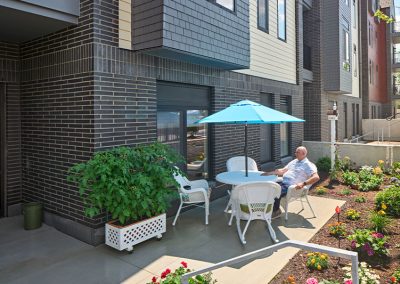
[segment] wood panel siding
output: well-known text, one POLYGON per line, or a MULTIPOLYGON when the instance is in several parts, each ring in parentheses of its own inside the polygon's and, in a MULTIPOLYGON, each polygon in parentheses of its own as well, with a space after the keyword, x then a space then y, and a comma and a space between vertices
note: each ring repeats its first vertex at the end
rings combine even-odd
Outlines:
POLYGON ((131 31, 132 27, 131 18, 132 20, 131 7, 131 0, 119 0, 119 47, 121 48, 128 49, 132 50, 132 33, 131 31))
POLYGON ((286 1, 286 12, 287 38, 286 42, 279 39, 277 34, 278 30, 277 15, 277 0, 270 0, 268 9, 269 13, 269 33, 258 29, 257 20, 257 0, 250 0, 250 69, 241 70, 237 72, 284 82, 296 84, 296 46, 295 5, 295 1, 286 1))

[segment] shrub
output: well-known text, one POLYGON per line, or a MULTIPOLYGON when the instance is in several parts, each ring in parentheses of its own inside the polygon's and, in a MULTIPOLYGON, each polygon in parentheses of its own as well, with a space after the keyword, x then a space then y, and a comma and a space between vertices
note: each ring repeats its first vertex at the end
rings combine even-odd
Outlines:
POLYGON ((380 208, 381 204, 385 204, 387 207, 386 213, 392 216, 396 216, 396 217, 400 216, 400 186, 391 186, 376 194, 375 200, 375 205, 377 210, 378 210, 382 209, 380 208))
POLYGON ((357 173, 355 172, 353 172, 347 171, 343 173, 342 176, 343 181, 346 185, 358 187, 359 183, 359 178, 357 173))
POLYGON ((172 149, 166 145, 159 143, 154 143, 149 145, 139 146, 135 148, 129 147, 120 147, 105 151, 95 153, 89 161, 75 165, 69 169, 68 181, 76 182, 79 187, 79 192, 84 201, 86 215, 92 217, 99 214, 104 209, 111 213, 113 219, 118 219, 121 224, 137 221, 164 213, 169 205, 172 197, 177 196, 177 183, 172 174, 180 172, 174 165, 184 160, 172 149))
POLYGON ((396 269, 394 273, 392 275, 390 281, 391 281, 390 283, 396 284, 400 284, 400 268, 396 269))
POLYGON ((351 249, 358 252, 365 252, 368 256, 372 256, 376 255, 381 256, 385 256, 389 254, 388 237, 383 235, 382 233, 377 232, 367 229, 356 229, 354 233, 347 238, 351 241, 351 249))
MULTIPOLYGON (((182 260, 180 268, 178 268, 173 272, 168 268, 164 271, 162 272, 159 280, 158 281, 158 277, 154 276, 151 281, 146 284, 177 284, 181 283, 180 278, 181 280, 181 276, 189 272, 191 272, 191 270, 187 268, 187 263, 183 261, 182 260)), ((189 284, 213 284, 217 282, 217 281, 212 279, 212 273, 210 272, 202 275, 198 275, 193 278, 190 278, 188 281, 189 284)))
POLYGON ((381 233, 385 233, 387 232, 386 227, 390 225, 391 221, 391 219, 387 217, 385 212, 384 210, 380 210, 377 212, 371 212, 370 216, 369 217, 369 221, 371 225, 371 229, 381 233))
POLYGON ((348 209, 345 214, 346 214, 346 218, 350 220, 356 220, 360 219, 360 212, 354 209, 348 209))
POLYGON ((347 196, 352 194, 352 191, 350 189, 346 188, 344 189, 340 192, 340 196, 341 195, 347 196))
POLYGON ((312 252, 307 254, 307 260, 306 265, 309 269, 316 270, 323 270, 328 268, 328 255, 324 253, 314 252, 312 252))
POLYGON ((370 167, 366 166, 364 166, 360 171, 358 175, 358 177, 360 181, 359 186, 359 190, 362 191, 366 191, 375 190, 379 189, 380 186, 383 181, 383 179, 382 175, 376 175, 373 173, 374 169, 370 167))
POLYGON ((329 172, 331 168, 331 159, 328 157, 322 157, 317 160, 316 164, 318 171, 322 172, 329 173, 329 172))
POLYGON ((366 198, 363 196, 358 196, 360 197, 356 197, 354 200, 355 202, 360 203, 365 203, 366 202, 366 198))
MULTIPOLYGON (((358 270, 359 279, 359 283, 368 284, 377 284, 381 283, 379 281, 380 277, 370 269, 370 265, 369 267, 366 262, 361 262, 359 267, 358 270)), ((351 266, 347 266, 342 269, 346 271, 344 278, 345 281, 351 281, 351 266)))
POLYGON ((328 192, 327 191, 324 187, 317 187, 316 190, 316 194, 319 195, 324 195, 328 192))
POLYGON ((345 223, 341 222, 333 222, 335 223, 328 224, 329 232, 329 234, 337 238, 341 238, 346 236, 346 227, 345 223))

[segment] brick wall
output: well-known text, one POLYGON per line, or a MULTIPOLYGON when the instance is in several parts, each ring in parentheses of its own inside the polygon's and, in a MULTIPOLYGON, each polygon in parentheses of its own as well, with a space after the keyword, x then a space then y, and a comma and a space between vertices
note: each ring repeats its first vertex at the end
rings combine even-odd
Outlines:
MULTIPOLYGON (((232 103, 243 99, 260 100, 260 93, 272 93, 275 108, 279 109, 279 96, 291 96, 292 114, 303 118, 302 90, 300 86, 183 62, 156 57, 118 48, 118 1, 104 1, 81 1, 81 15, 77 26, 20 45, 21 83, 22 170, 23 200, 37 200, 44 203, 46 211, 92 228, 100 228, 106 217, 102 215, 95 219, 86 218, 83 213, 83 205, 76 188, 66 181, 67 170, 72 164, 87 160, 93 152, 120 145, 133 145, 156 141, 156 122, 157 100, 156 85, 159 80, 212 87, 212 111, 217 111, 232 103)), ((228 157, 243 154, 244 133, 243 126, 226 126, 216 125, 212 131, 214 137, 211 166, 215 172, 225 171, 225 163, 228 157)), ((249 126, 249 153, 259 162, 259 125, 249 126)), ((274 145, 273 156, 276 166, 281 165, 279 135, 279 126, 273 126, 273 137, 274 145)), ((297 124, 291 130, 291 152, 302 142, 303 124, 297 124)), ((78 232, 71 233, 79 238, 78 232)))
POLYGON ((7 159, 7 187, 7 205, 10 206, 21 202, 21 151, 20 104, 20 91, 19 87, 20 69, 19 47, 15 44, 11 44, 0 42, 0 82, 6 84, 6 103, 7 107, 6 120, 6 127, 7 159))

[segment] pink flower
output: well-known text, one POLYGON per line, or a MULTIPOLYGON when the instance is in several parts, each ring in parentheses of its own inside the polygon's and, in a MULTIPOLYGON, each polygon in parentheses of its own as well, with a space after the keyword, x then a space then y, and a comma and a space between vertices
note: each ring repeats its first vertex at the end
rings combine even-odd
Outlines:
POLYGON ((378 232, 375 232, 371 233, 372 236, 376 238, 383 238, 384 236, 384 235, 378 232))
POLYGON ((185 268, 187 268, 187 263, 183 261, 182 260, 181 265, 185 268))
POLYGON ((309 278, 306 280, 306 284, 318 284, 318 280, 317 279, 312 277, 313 278, 309 278))
POLYGON ((348 279, 350 280, 347 280, 343 283, 346 284, 352 284, 352 280, 348 279))

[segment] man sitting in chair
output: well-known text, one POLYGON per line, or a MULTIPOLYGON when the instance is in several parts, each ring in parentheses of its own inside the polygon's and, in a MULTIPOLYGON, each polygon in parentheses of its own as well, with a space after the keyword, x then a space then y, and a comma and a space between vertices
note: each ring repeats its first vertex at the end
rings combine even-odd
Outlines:
MULTIPOLYGON (((296 158, 290 162, 283 168, 274 170, 273 174, 280 176, 283 176, 283 180, 280 183, 282 189, 280 198, 275 200, 273 211, 272 218, 276 218, 280 216, 282 212, 280 208, 280 201, 283 196, 286 196, 289 186, 296 185, 295 189, 300 189, 307 185, 313 184, 320 179, 315 165, 307 159, 307 150, 304 146, 299 146, 296 150, 295 154, 296 158)), ((265 173, 262 175, 269 175, 272 173, 265 173)))

